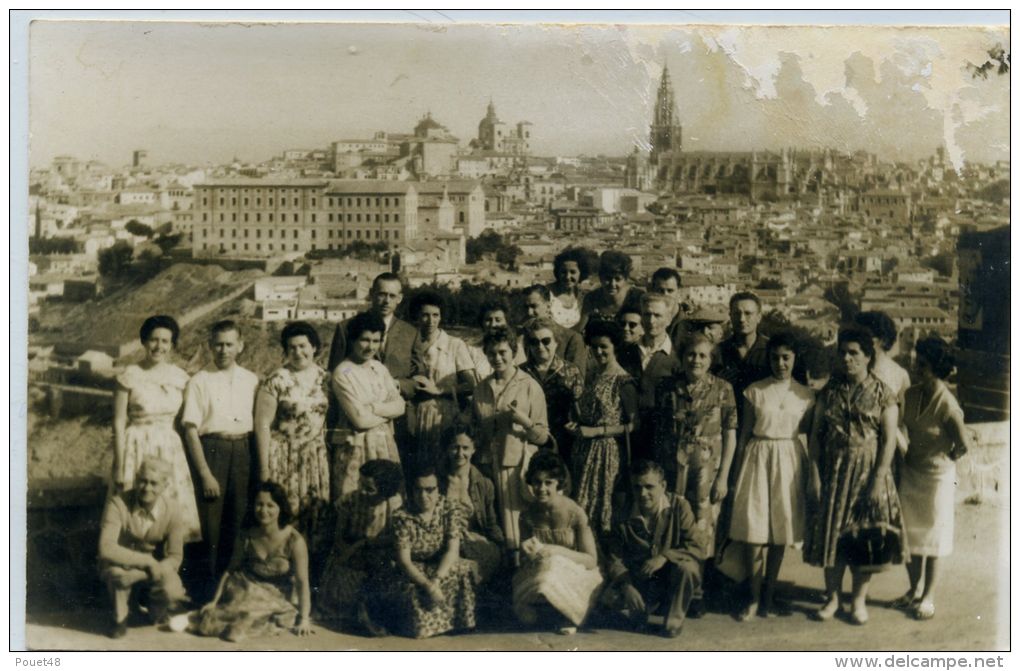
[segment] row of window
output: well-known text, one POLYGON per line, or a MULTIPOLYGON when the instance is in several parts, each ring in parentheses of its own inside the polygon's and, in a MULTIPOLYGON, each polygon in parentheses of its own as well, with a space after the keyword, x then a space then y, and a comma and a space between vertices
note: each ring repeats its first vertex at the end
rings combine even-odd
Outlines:
MULTIPOLYGON (((278 245, 278 249, 271 243, 267 243, 264 250, 261 243, 254 243, 252 246, 247 243, 242 243, 242 251, 289 251, 285 242, 278 245)), ((311 250, 324 249, 334 250, 343 248, 342 245, 329 244, 319 248, 314 242, 311 246, 311 250)), ((202 243, 201 250, 215 249, 217 245, 202 243)), ((227 252, 226 243, 219 243, 219 252, 227 252)), ((230 249, 234 251, 238 251, 238 243, 230 243, 230 249)), ((299 251, 299 245, 295 242, 291 247, 291 251, 299 251)))
MULTIPOLYGON (((378 230, 346 229, 346 238, 351 239, 400 240, 400 230, 378 230)), ((254 236, 250 236, 253 229, 231 229, 230 237, 235 239, 239 237, 262 239, 262 229, 254 229, 254 236), (241 230, 242 234, 238 236, 238 230, 241 230)), ((340 230, 329 229, 327 234, 328 238, 344 238, 344 232, 340 230)), ((210 229, 202 229, 202 238, 210 238, 210 229)), ((274 229, 267 229, 265 238, 273 239, 274 229)), ((219 239, 226 239, 226 229, 219 229, 219 239)), ((280 230, 279 238, 284 240, 287 236, 287 230, 280 230)), ((299 229, 292 229, 292 238, 297 239, 299 235, 299 229)), ((310 236, 313 240, 317 238, 317 230, 310 230, 310 236)))
MULTIPOLYGON (((301 220, 300 213, 293 213, 290 220, 294 223, 300 223, 301 220)), ((288 222, 287 213, 279 213, 279 222, 284 223, 288 222)), ((257 213, 254 213, 254 221, 258 223, 262 222, 262 213, 257 213)), ((310 223, 317 223, 317 213, 310 213, 310 223)), ((237 223, 238 219, 237 213, 231 213, 229 221, 237 223)), ((243 213, 243 222, 250 222, 250 213, 243 213)), ((266 221, 270 222, 274 222, 274 213, 269 212, 266 221)), ((205 222, 209 221, 208 212, 203 212, 202 219, 205 222)), ((219 213, 219 222, 225 222, 225 213, 219 213)))

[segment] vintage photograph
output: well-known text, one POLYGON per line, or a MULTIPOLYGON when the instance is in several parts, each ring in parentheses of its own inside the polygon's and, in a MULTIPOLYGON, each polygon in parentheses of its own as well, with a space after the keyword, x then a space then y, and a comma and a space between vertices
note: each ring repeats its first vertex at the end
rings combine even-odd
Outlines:
POLYGON ((741 651, 1009 651, 1010 28, 1008 11, 999 25, 742 25, 739 11, 719 23, 539 23, 395 11, 390 21, 286 20, 141 20, 131 16, 33 20, 28 31, 28 175, 24 226, 27 250, 27 494, 25 564, 25 646, 30 650, 741 651))

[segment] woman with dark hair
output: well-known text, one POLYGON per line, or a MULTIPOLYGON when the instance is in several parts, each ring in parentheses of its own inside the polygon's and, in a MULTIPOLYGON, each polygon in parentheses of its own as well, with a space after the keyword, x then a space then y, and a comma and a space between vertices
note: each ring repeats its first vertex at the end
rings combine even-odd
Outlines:
POLYGON ((570 482, 567 467, 557 454, 543 450, 530 461, 525 478, 535 498, 521 517, 522 555, 521 566, 513 578, 513 611, 525 624, 535 624, 541 620, 553 625, 562 634, 573 634, 586 618, 595 601, 603 579, 599 570, 596 542, 584 510, 568 497, 570 482))
POLYGON ((371 459, 385 459, 399 463, 400 459, 393 433, 393 419, 404 415, 405 405, 396 382, 383 363, 376 358, 385 328, 384 320, 374 313, 366 312, 357 315, 348 322, 347 338, 349 354, 332 373, 332 389, 341 410, 336 437, 331 441, 334 446, 331 475, 333 494, 337 498, 357 490, 360 466, 371 459))
POLYGON ((584 295, 579 286, 589 277, 591 271, 588 260, 588 251, 581 248, 568 247, 555 256, 553 264, 554 282, 549 285, 550 295, 550 307, 552 319, 563 328, 575 327, 581 319, 581 307, 584 295))
MULTIPOLYGON (((875 348, 871 332, 858 327, 841 330, 838 339, 839 360, 843 367, 818 395, 813 413, 809 443, 811 496, 819 501, 818 510, 805 542, 804 556, 807 563, 824 568, 826 602, 815 614, 819 620, 830 620, 840 609, 840 592, 849 557, 846 543, 841 541, 844 531, 859 523, 879 524, 888 530, 889 563, 902 563, 902 552, 896 552, 895 529, 903 529, 900 505, 890 469, 895 447, 898 413, 895 396, 889 387, 872 374, 871 368, 875 358, 875 348)), ((851 622, 862 626, 868 621, 866 598, 873 567, 850 566, 853 580, 851 622)))
POLYGON ((767 340, 766 351, 772 373, 771 377, 751 384, 744 392, 745 401, 737 450, 743 457, 735 488, 729 534, 731 539, 743 544, 745 565, 751 578, 751 602, 737 614, 740 621, 747 621, 756 612, 765 617, 776 615, 775 590, 786 547, 801 543, 804 537, 805 511, 804 465, 806 454, 799 435, 807 432, 807 423, 814 398, 812 390, 792 379, 799 344, 791 333, 779 333, 767 340))
POLYGON ((117 378, 117 387, 115 392, 113 425, 114 453, 111 493, 123 493, 133 488, 135 475, 145 458, 154 457, 171 464, 172 472, 165 496, 176 501, 183 521, 187 529, 186 542, 198 541, 201 535, 194 488, 184 447, 175 426, 183 404, 183 392, 190 376, 172 362, 172 355, 180 333, 178 323, 166 314, 148 317, 142 324, 139 334, 145 356, 141 363, 128 365, 117 378))
MULTIPOLYGON (((491 375, 493 371, 484 349, 484 339, 486 334, 498 329, 510 329, 510 307, 506 300, 500 296, 486 300, 480 307, 478 317, 478 325, 481 330, 481 335, 475 344, 468 345, 469 352, 474 365, 476 382, 480 382, 491 375)), ((519 343, 516 343, 513 360, 515 365, 520 365, 527 359, 519 343)))
POLYGON ((578 367, 557 355, 557 340, 555 323, 546 318, 531 319, 524 327, 525 350, 529 359, 521 368, 540 384, 545 395, 551 438, 564 461, 569 461, 572 453, 573 437, 566 427, 571 420, 571 415, 583 391, 583 374, 578 367))
MULTIPOLYGON (((911 380, 908 372, 893 359, 890 353, 895 345, 898 337, 895 322, 883 311, 866 311, 858 313, 855 317, 855 323, 871 332, 873 336, 875 359, 872 369, 872 374, 887 385, 892 391, 897 402, 900 416, 903 416, 903 405, 905 392, 911 386, 911 380)), ((907 447, 906 435, 897 427, 896 443, 898 454, 901 458, 907 447)), ((898 469, 900 460, 897 458, 895 463, 898 469)))
POLYGON ((380 626, 379 595, 384 589, 382 568, 392 564, 392 520, 394 513, 402 507, 403 472, 399 464, 385 459, 372 459, 360 466, 359 490, 345 495, 335 502, 336 521, 332 548, 326 561, 317 595, 317 610, 325 620, 341 628, 359 628, 371 635, 385 635, 385 629, 380 626))
POLYGON ((477 570, 474 562, 459 558, 460 544, 465 524, 461 507, 440 495, 438 478, 434 468, 426 466, 419 470, 412 479, 409 507, 395 513, 393 520, 397 568, 396 579, 393 583, 392 614, 396 615, 396 631, 415 638, 425 638, 456 630, 473 629, 475 624, 477 570))
POLYGON ((483 448, 477 456, 477 463, 482 473, 491 478, 495 485, 497 510, 509 550, 517 550, 520 541, 518 522, 527 494, 523 476, 531 457, 548 439, 547 405, 541 385, 515 364, 516 335, 507 328, 495 328, 484 336, 483 347, 493 372, 476 387, 473 397, 472 413, 477 433, 477 444, 483 448))
POLYGON ((598 273, 600 280, 600 286, 585 296, 582 304, 581 319, 577 328, 583 332, 588 322, 596 319, 613 320, 624 304, 638 304, 643 291, 631 285, 630 275, 633 267, 632 259, 625 253, 615 250, 606 250, 600 256, 598 273))
POLYGON ((566 426, 574 435, 573 473, 576 484, 576 500, 585 512, 595 532, 601 535, 611 532, 613 520, 613 499, 621 469, 628 468, 626 450, 620 445, 637 426, 638 391, 635 381, 617 362, 616 353, 622 343, 621 329, 614 321, 597 320, 588 324, 585 330, 585 339, 590 351, 588 374, 583 391, 577 405, 577 419, 566 426))
POLYGON ((460 339, 449 335, 440 327, 445 307, 442 295, 425 289, 415 295, 410 304, 410 318, 419 328, 419 337, 415 344, 412 356, 413 379, 416 384, 414 402, 408 409, 408 425, 417 445, 414 453, 419 463, 439 463, 441 455, 440 439, 443 432, 452 425, 460 411, 460 401, 472 392, 475 384, 474 365, 466 344, 460 339))
POLYGON ((950 346, 938 337, 930 337, 918 341, 915 347, 919 382, 908 389, 905 396, 903 422, 909 437, 909 446, 901 466, 899 491, 908 544, 911 555, 907 568, 910 584, 908 591, 894 605, 911 610, 918 620, 929 620, 935 615, 934 592, 938 576, 939 558, 951 554, 953 545, 956 462, 971 448, 971 438, 965 427, 963 412, 944 381, 952 372, 955 362, 950 346))
POLYGON ((440 492, 450 501, 462 506, 466 519, 466 523, 461 540, 460 552, 462 557, 477 562, 482 583, 487 582, 500 566, 504 555, 505 540, 495 509, 495 490, 492 481, 481 473, 471 462, 476 450, 473 430, 469 425, 459 424, 448 429, 442 440, 445 452, 440 480, 440 492))
POLYGON ((308 529, 303 526, 321 505, 328 503, 330 495, 329 462, 325 437, 325 422, 328 405, 328 374, 314 362, 322 344, 314 327, 306 322, 289 322, 282 330, 280 341, 286 358, 285 365, 272 373, 261 384, 256 395, 254 417, 254 430, 258 451, 260 480, 280 483, 288 493, 292 511, 301 518, 303 530, 307 535, 308 529))
POLYGON ((311 598, 310 594, 307 547, 300 533, 289 524, 292 518, 287 491, 277 483, 264 482, 257 487, 250 512, 254 523, 240 538, 227 571, 223 576, 211 602, 193 615, 192 628, 198 635, 222 637, 232 642, 289 629, 299 636, 314 633, 310 619, 311 598))

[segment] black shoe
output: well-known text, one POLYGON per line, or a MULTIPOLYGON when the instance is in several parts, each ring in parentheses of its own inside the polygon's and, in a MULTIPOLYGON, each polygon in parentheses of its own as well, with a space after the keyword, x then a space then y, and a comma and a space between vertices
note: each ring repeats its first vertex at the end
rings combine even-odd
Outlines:
POLYGON ((706 611, 705 603, 703 599, 696 599, 691 601, 687 613, 687 617, 694 619, 700 619, 705 615, 706 611))
POLYGON ((128 629, 126 621, 115 622, 110 628, 108 632, 109 639, 119 639, 124 637, 128 634, 128 629))

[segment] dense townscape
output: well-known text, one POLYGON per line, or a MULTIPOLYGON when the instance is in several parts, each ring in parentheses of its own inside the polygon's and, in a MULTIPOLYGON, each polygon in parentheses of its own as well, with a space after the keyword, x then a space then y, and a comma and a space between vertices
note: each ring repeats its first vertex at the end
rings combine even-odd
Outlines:
POLYGON ((1009 163, 952 165, 942 148, 910 165, 859 151, 783 148, 742 152, 686 151, 668 68, 662 71, 650 131, 650 150, 623 157, 540 157, 531 151, 533 124, 503 122, 491 100, 472 140, 464 144, 428 112, 409 133, 385 131, 315 149, 289 149, 264 163, 211 166, 151 165, 143 149, 121 170, 63 155, 30 174, 29 364, 34 414, 110 413, 112 433, 98 545, 112 638, 124 637, 132 610, 168 627, 235 641, 280 629, 310 636, 317 626, 375 636, 428 637, 506 623, 571 634, 594 619, 675 639, 718 590, 739 621, 790 613, 776 587, 785 552, 795 546, 818 572, 824 600, 812 618, 867 624, 869 577, 885 565, 904 564, 904 595, 893 604, 922 621, 935 617, 940 558, 952 553, 955 462, 973 448, 957 395, 958 331, 971 319, 961 296, 959 237, 1009 226, 1009 163), (210 281, 185 286, 177 276, 207 272, 210 281), (130 301, 155 286, 159 304, 130 301), (83 313, 93 317, 78 333, 65 328, 83 313), (107 316, 103 300, 129 307, 107 316))

